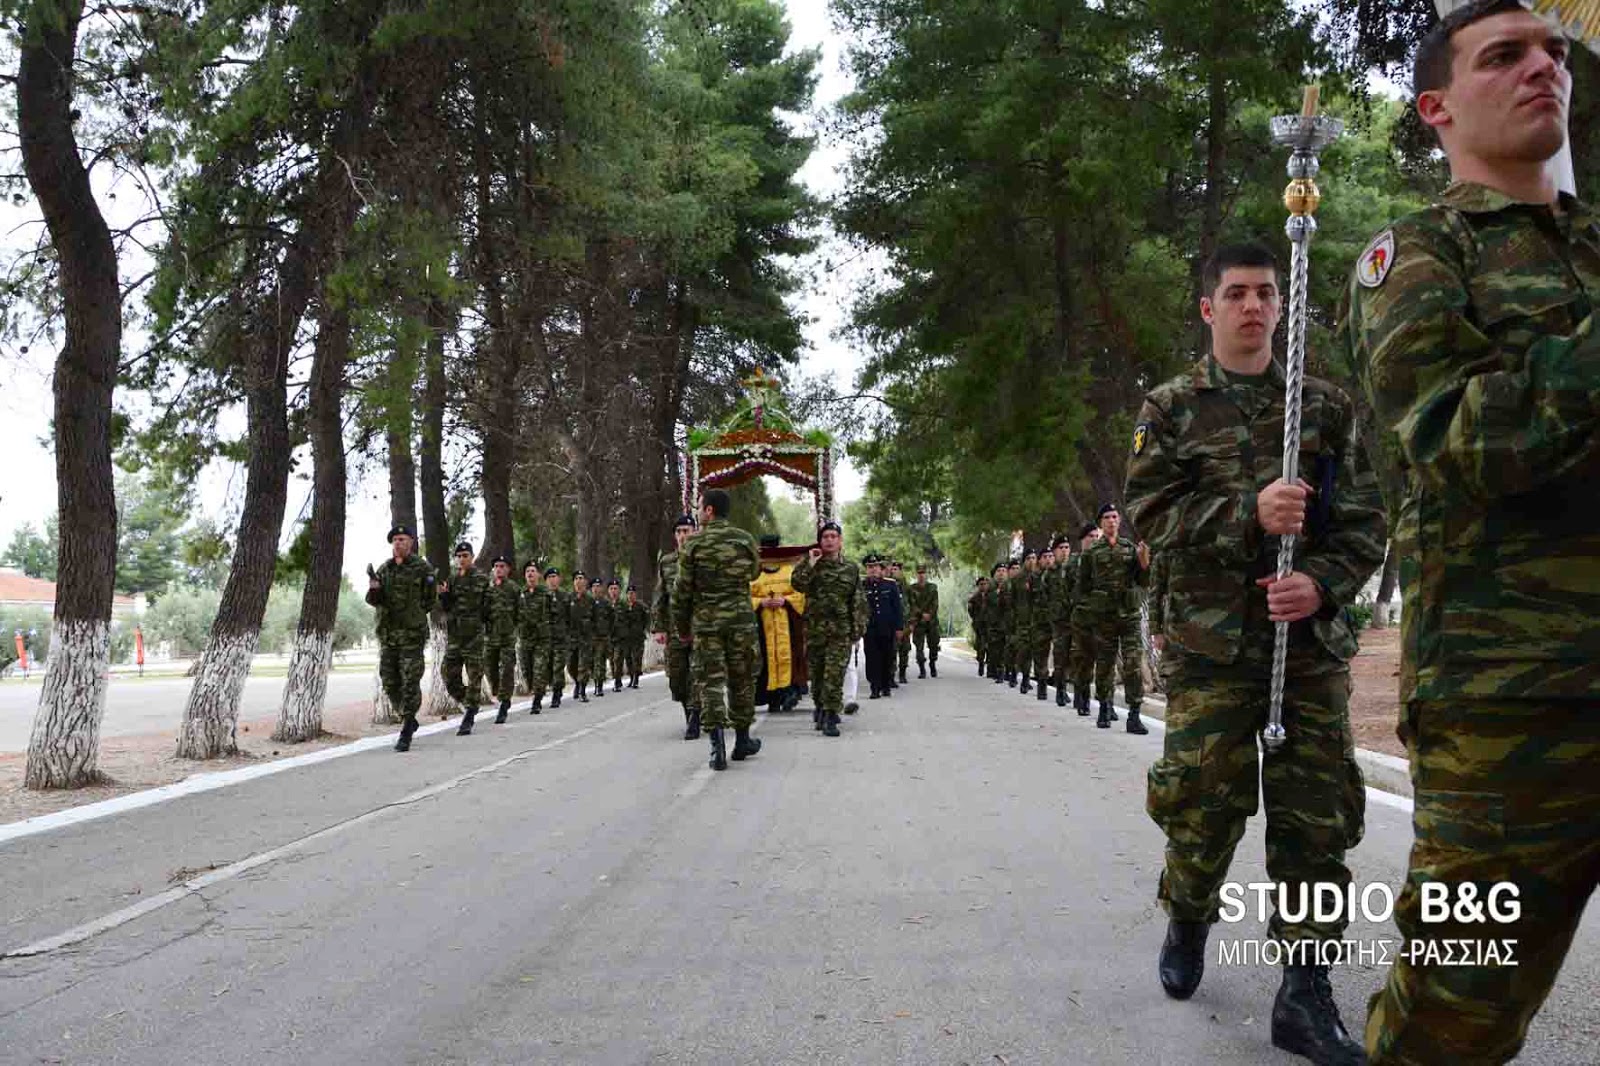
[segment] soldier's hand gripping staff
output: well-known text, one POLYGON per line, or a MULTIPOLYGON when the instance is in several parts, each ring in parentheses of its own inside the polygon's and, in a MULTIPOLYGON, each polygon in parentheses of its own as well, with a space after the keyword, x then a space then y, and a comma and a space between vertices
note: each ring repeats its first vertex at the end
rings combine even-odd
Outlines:
POLYGON ((464 715, 456 735, 471 735, 482 692, 484 641, 490 613, 490 578, 473 568, 473 551, 470 543, 464 541, 457 544, 455 550, 456 572, 438 585, 441 602, 447 614, 447 645, 444 663, 444 678, 449 695, 464 707, 464 715), (463 667, 466 673, 466 683, 462 681, 463 667))
MULTIPOLYGON (((1349 665, 1357 646, 1344 612, 1383 558, 1386 530, 1375 478, 1357 459, 1352 401, 1334 386, 1307 376, 1304 382, 1300 466, 1321 486, 1308 514, 1309 488, 1280 479, 1285 415, 1285 373, 1272 357, 1271 339, 1280 314, 1279 270, 1269 250, 1247 245, 1223 247, 1205 269, 1201 314, 1210 327, 1213 355, 1148 394, 1133 437, 1126 490, 1130 515, 1163 561, 1163 674, 1169 698, 1162 758, 1149 771, 1147 810, 1166 835, 1165 864, 1157 896, 1170 920, 1158 967, 1167 994, 1187 999, 1201 981, 1208 928, 1219 917, 1219 893, 1247 820, 1265 800, 1267 873, 1290 900, 1309 899, 1322 884, 1337 886, 1342 899, 1351 879, 1343 856, 1363 835, 1364 792, 1348 718, 1349 665), (1277 621, 1291 623, 1283 707, 1292 724, 1286 744, 1259 765, 1257 736, 1268 720, 1277 621), (1275 580, 1280 536, 1292 532, 1302 536, 1293 577, 1275 580)), ((1343 1029, 1324 968, 1315 965, 1316 955, 1290 954, 1272 1014, 1273 1044, 1323 1062, 1361 1062, 1361 1051, 1343 1029)), ((1340 940, 1348 920, 1294 907, 1295 915, 1273 914, 1268 935, 1293 947, 1340 940)), ((1113 558, 1097 545, 1084 563, 1113 558)))
POLYGON ((756 619, 749 602, 750 583, 760 574, 759 548, 753 536, 728 522, 731 499, 725 491, 710 488, 701 499, 701 531, 683 545, 679 554, 679 570, 673 594, 674 630, 692 646, 695 680, 701 696, 704 724, 710 735, 712 769, 726 770, 728 759, 723 730, 731 722, 737 733, 732 758, 737 761, 758 753, 762 742, 749 734, 755 718, 756 619))
POLYGON ((537 715, 541 712, 545 690, 550 680, 551 612, 547 604, 547 592, 537 564, 530 560, 524 571, 525 587, 521 590, 518 611, 519 660, 523 677, 533 698, 529 714, 537 715))
POLYGON ((573 679, 575 699, 583 704, 588 702, 587 690, 590 677, 593 648, 595 603, 589 592, 587 575, 576 570, 573 580, 573 594, 568 606, 568 635, 570 650, 567 667, 573 679))
POLYGON ((1489 964, 1454 966, 1420 953, 1397 959, 1367 1019, 1366 1046, 1373 1063, 1501 1063, 1515 1057, 1569 950, 1600 873, 1600 508, 1593 487, 1600 472, 1600 227, 1593 207, 1558 190, 1557 156, 1565 142, 1571 86, 1566 40, 1516 3, 1475 3, 1446 18, 1417 49, 1413 88, 1417 111, 1443 145, 1455 181, 1429 206, 1374 238, 1351 278, 1347 329, 1354 363, 1379 429, 1406 476, 1395 541, 1403 593, 1400 734, 1408 750, 1415 795, 1415 840, 1394 920, 1405 940, 1458 944, 1489 964), (1515 886, 1520 915, 1512 922, 1471 922, 1471 908, 1451 908, 1444 922, 1424 924, 1421 892, 1442 889, 1452 902, 1498 881, 1515 886), (1484 952, 1509 939, 1516 942, 1514 965, 1494 965, 1484 952))
POLYGON ((701 734, 701 712, 693 677, 691 657, 692 646, 677 633, 673 621, 672 598, 678 574, 680 554, 686 541, 695 533, 696 526, 692 516, 686 513, 679 517, 674 527, 675 550, 661 555, 658 560, 658 575, 650 625, 656 636, 656 641, 665 647, 667 674, 671 698, 682 706, 685 719, 684 740, 696 740, 701 734))
POLYGON ((402 715, 402 727, 394 750, 407 752, 419 724, 417 718, 421 704, 421 680, 424 669, 424 651, 428 637, 428 615, 435 605, 436 589, 434 569, 415 552, 415 534, 409 526, 398 525, 388 532, 392 556, 375 570, 369 567, 369 585, 365 602, 377 609, 377 633, 380 644, 380 675, 386 698, 402 715))
POLYGON ((819 545, 797 564, 790 578, 794 589, 807 597, 807 639, 816 707, 813 724, 827 737, 839 737, 845 673, 853 648, 866 630, 867 608, 859 567, 842 556, 842 528, 835 522, 827 522, 819 530, 819 545))
POLYGON ((485 667, 492 693, 500 701, 495 724, 503 724, 507 719, 514 690, 520 597, 521 587, 510 578, 510 559, 505 556, 497 556, 493 561, 485 641, 485 667))

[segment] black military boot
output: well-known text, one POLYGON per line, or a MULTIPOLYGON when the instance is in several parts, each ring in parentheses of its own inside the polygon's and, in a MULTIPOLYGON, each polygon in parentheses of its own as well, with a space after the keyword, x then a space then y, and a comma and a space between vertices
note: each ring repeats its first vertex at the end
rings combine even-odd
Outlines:
POLYGON ((1011 671, 1007 673, 1006 681, 1007 685, 1014 688, 1017 687, 1017 675, 1016 671, 1011 671))
POLYGON ((402 728, 394 748, 395 752, 409 752, 412 738, 419 726, 417 720, 414 716, 406 716, 403 721, 402 728))
POLYGON ((928 669, 932 678, 938 678, 936 660, 930 659, 928 669))
POLYGON ((577 702, 584 703, 588 703, 587 692, 587 682, 577 682, 574 697, 577 702))
POLYGON ((926 679, 927 676, 924 664, 920 663, 918 664, 919 674, 919 679, 926 679))
POLYGON ((1140 709, 1138 705, 1130 705, 1128 719, 1125 727, 1127 732, 1131 734, 1143 735, 1148 734, 1149 730, 1143 723, 1140 717, 1140 709))
POLYGON ((1367 1061, 1362 1045, 1351 1037, 1344 1027, 1332 994, 1327 966, 1285 965, 1283 980, 1274 1003, 1271 1022, 1271 1038, 1274 1046, 1309 1059, 1321 1066, 1363 1066, 1367 1061))
POLYGON ((616 678, 615 683, 614 692, 621 693, 623 686, 622 678, 620 676, 616 678))
POLYGON ((901 683, 907 683, 907 667, 903 665, 899 668, 898 675, 898 681, 901 683))
POLYGON ((640 688, 640 675, 634 674, 631 680, 630 688, 636 690, 640 688))
POLYGON ((698 739, 701 735, 701 711, 697 708, 687 708, 686 713, 686 723, 685 740, 691 740, 698 739))
POLYGON ((551 710, 558 709, 561 705, 565 685, 564 683, 555 688, 552 694, 551 710))
POLYGON ((1106 729, 1110 727, 1112 720, 1111 703, 1103 699, 1100 703, 1100 711, 1095 725, 1099 728, 1106 729))
POLYGON ((814 730, 819 731, 823 730, 824 717, 824 713, 820 707, 815 707, 813 715, 814 730))
POLYGON ((1019 694, 1026 695, 1031 691, 1030 676, 1027 671, 1023 671, 1021 675, 1021 684, 1019 690, 1019 694))
POLYGON ((1045 701, 1048 697, 1048 683, 1044 678, 1038 679, 1036 697, 1038 701, 1045 701))
POLYGON ((1064 683, 1058 683, 1056 687, 1056 706, 1063 708, 1067 707, 1068 698, 1067 691, 1064 683))
POLYGON ((543 706, 543 697, 542 695, 535 698, 532 703, 530 709, 530 715, 537 715, 541 713, 543 706))
POLYGON ((1075 704, 1079 716, 1087 717, 1091 712, 1091 703, 1089 694, 1087 690, 1081 690, 1075 693, 1075 704))
POLYGON ((709 730, 711 754, 709 764, 712 769, 718 771, 725 771, 728 767, 728 762, 723 728, 717 727, 709 730))
POLYGON ((505 724, 508 717, 511 701, 508 699, 502 699, 495 722, 495 724, 505 724))
POLYGON ((1205 948, 1211 924, 1203 921, 1181 921, 1170 920, 1159 958, 1158 970, 1162 987, 1170 997, 1181 1000, 1190 998, 1199 985, 1203 976, 1205 948))
POLYGON ((838 714, 830 711, 826 716, 821 728, 824 736, 831 737, 836 737, 840 736, 840 718, 838 714))
POLYGON ((859 709, 859 705, 856 701, 851 701, 846 703, 844 710, 845 715, 854 715, 859 709))
POLYGON ((750 737, 750 731, 747 727, 736 729, 736 741, 731 757, 735 761, 741 761, 756 754, 761 750, 762 742, 759 738, 750 737))
POLYGON ((603 680, 595 682, 593 694, 594 698, 602 698, 605 694, 605 685, 603 680))
POLYGON ((457 733, 458 736, 466 736, 471 735, 478 708, 475 707, 466 709, 457 733))
POLYGON ((980 676, 986 676, 986 665, 984 660, 980 658, 977 661, 977 671, 980 676))

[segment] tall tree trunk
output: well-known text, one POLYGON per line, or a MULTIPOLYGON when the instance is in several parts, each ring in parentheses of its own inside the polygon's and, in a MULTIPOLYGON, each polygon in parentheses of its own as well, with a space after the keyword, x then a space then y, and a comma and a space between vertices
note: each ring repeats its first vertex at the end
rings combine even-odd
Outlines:
POLYGON ((120 357, 121 311, 117 256, 107 224, 95 200, 73 131, 73 65, 83 2, 35 0, 27 11, 17 78, 18 125, 25 173, 40 204, 58 262, 65 321, 65 341, 56 361, 53 388, 59 527, 59 565, 50 656, 30 739, 24 782, 31 789, 81 787, 98 781, 98 743, 105 702, 117 538, 110 432, 113 395, 120 357))
POLYGON ((1379 583, 1379 587, 1374 607, 1373 623, 1375 628, 1383 628, 1391 623, 1390 611, 1398 579, 1398 553, 1396 549, 1395 541, 1391 538, 1382 568, 1379 583))
MULTIPOLYGON (((447 391, 445 360, 445 339, 453 324, 452 316, 442 302, 434 299, 429 306, 430 334, 425 356, 419 452, 425 556, 438 574, 449 571, 450 547, 442 452, 447 391)), ((454 713, 455 705, 446 688, 442 672, 442 663, 447 643, 446 618, 441 607, 430 613, 426 676, 428 680, 422 711, 442 718, 454 713)), ((386 717, 374 721, 399 722, 398 712, 383 703, 386 717)), ((374 701, 375 712, 381 703, 374 701)))
POLYGON ((345 541, 347 477, 342 422, 344 375, 351 345, 351 325, 348 309, 341 305, 327 306, 328 296, 324 287, 324 307, 317 337, 310 388, 309 415, 314 471, 310 562, 279 720, 271 739, 290 743, 314 740, 322 734, 322 715, 343 578, 342 569, 345 541))
MULTIPOLYGON (((1203 270, 1219 247, 1223 216, 1227 158, 1227 133, 1230 106, 1227 76, 1220 65, 1221 46, 1213 49, 1207 87, 1208 110, 1206 140, 1205 185, 1198 245, 1199 254, 1194 265, 1193 280, 1196 299, 1204 295, 1202 282, 1203 270)), ((1224 31, 1226 13, 1220 0, 1213 0, 1212 24, 1218 35, 1224 31)), ((1203 323, 1197 323, 1199 347, 1203 350, 1209 347, 1209 335, 1203 323)))
POLYGON ((389 412, 386 434, 390 496, 391 525, 404 525, 414 530, 418 528, 417 487, 417 472, 412 449, 411 438, 412 424, 410 403, 408 399, 401 402, 401 409, 389 412))

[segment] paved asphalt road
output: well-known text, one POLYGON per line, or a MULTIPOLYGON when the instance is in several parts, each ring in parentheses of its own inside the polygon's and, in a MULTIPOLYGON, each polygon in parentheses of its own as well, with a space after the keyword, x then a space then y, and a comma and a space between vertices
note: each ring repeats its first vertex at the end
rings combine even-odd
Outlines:
MULTIPOLYGON (((1205 983, 1190 1003, 1167 1001, 1153 973, 1165 921, 1152 899, 1162 839, 1143 812, 1144 774, 1161 740, 1113 731, 972 676, 970 664, 947 660, 944 679, 913 683, 847 721, 842 739, 821 738, 805 713, 761 719, 762 754, 719 775, 706 770, 704 743, 686 743, 659 676, 641 690, 481 729, 471 738, 424 736, 409 756, 374 751, 0 845, 0 950, 12 952, 144 902, 156 908, 67 947, 0 961, 0 1058, 7 1063, 574 1063, 1257 1064, 1302 1062, 1269 1047, 1268 1022, 1276 970, 1218 965, 1217 942, 1263 935, 1255 923, 1217 928, 1205 983), (159 907, 171 883, 266 853, 270 859, 159 907)), ((1600 918, 1592 913, 1521 1061, 1565 1066, 1595 1062, 1600 1039, 1600 918)), ((1366 840, 1352 856, 1358 880, 1399 884, 1411 833, 1406 812, 1370 803, 1366 840)), ((1337 971, 1334 985, 1347 1021, 1358 1026, 1381 970, 1354 966, 1337 971)), ((1241 846, 1234 877, 1264 880, 1259 821, 1241 846)), ((1352 937, 1393 936, 1392 928, 1354 927, 1352 937)))
MULTIPOLYGON (((102 737, 127 736, 177 730, 182 720, 184 707, 193 682, 190 678, 150 679, 115 677, 110 684, 102 727, 102 737)), ((41 685, 10 683, 0 686, 0 752, 18 752, 27 750, 41 685)), ((247 681, 241 711, 244 719, 277 713, 286 677, 253 677, 247 681)), ((370 698, 372 690, 372 672, 368 669, 331 672, 327 700, 332 705, 370 698)))

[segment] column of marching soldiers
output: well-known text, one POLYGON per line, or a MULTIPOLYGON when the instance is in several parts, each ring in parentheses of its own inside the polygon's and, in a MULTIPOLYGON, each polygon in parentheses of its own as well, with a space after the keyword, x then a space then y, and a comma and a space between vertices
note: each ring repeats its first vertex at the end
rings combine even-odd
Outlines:
POLYGON ((1056 705, 1065 708, 1071 679, 1073 705, 1080 717, 1091 714, 1091 697, 1098 699, 1098 728, 1107 728, 1120 717, 1113 706, 1113 686, 1119 666, 1129 712, 1125 730, 1137 734, 1149 733, 1141 718, 1144 658, 1141 619, 1144 590, 1149 587, 1152 561, 1149 546, 1120 537, 1121 515, 1114 503, 1101 506, 1096 520, 1078 532, 1079 552, 1067 536, 1054 537, 1045 551, 1028 550, 1022 557, 996 563, 988 577, 980 577, 968 601, 979 674, 1014 688, 1043 702, 1054 688, 1056 705))

